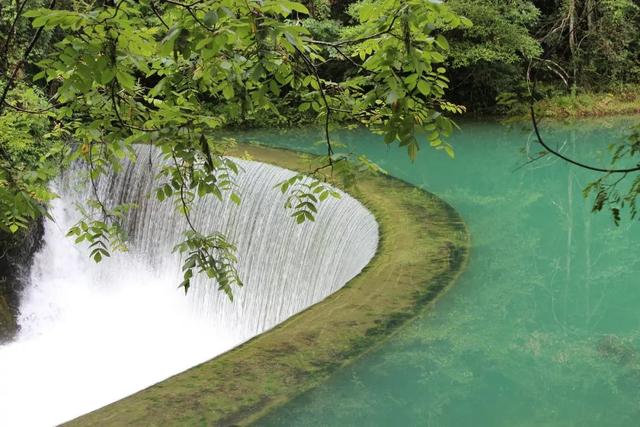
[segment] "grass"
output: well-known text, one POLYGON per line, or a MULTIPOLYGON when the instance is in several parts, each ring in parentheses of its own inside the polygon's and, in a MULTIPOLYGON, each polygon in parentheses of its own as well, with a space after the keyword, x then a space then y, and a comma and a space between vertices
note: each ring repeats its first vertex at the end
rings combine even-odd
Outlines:
POLYGON ((585 92, 579 93, 574 96, 568 95, 556 96, 540 101, 536 104, 537 110, 541 116, 556 118, 568 118, 591 117, 619 115, 628 115, 640 113, 640 86, 632 86, 623 87, 619 89, 599 93, 585 92))
MULTIPOLYGON (((378 345, 419 313, 456 279, 466 263, 469 242, 466 226, 453 208, 435 196, 393 178, 378 175, 364 174, 359 177, 357 193, 352 192, 377 218, 380 228, 380 241, 378 251, 368 266, 342 289, 269 331, 220 356, 103 408, 69 422, 68 426, 116 426, 133 425, 156 426, 179 426, 246 425, 258 419, 274 408, 327 379, 331 373, 378 345)), ((296 153, 258 146, 240 146, 239 152, 248 152, 254 159, 295 170, 302 170, 304 162, 296 153)))

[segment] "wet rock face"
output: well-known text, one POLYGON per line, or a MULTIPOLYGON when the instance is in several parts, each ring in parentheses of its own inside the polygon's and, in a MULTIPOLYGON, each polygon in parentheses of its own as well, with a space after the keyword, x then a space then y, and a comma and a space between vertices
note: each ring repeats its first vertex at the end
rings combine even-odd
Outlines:
POLYGON ((20 294, 28 278, 28 270, 31 264, 33 256, 41 244, 44 229, 42 221, 36 221, 29 229, 16 234, 0 232, 0 343, 11 339, 17 331, 18 327, 16 320, 18 315, 20 294))

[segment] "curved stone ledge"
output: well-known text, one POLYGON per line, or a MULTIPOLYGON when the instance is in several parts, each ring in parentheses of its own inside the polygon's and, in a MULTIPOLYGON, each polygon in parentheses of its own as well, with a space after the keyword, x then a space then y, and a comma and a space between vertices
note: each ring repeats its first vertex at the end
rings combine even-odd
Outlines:
MULTIPOLYGON (((464 267, 467 259, 469 240, 465 225, 456 211, 444 201, 397 179, 377 175, 363 174, 358 179, 358 191, 352 194, 371 211, 379 222, 380 236, 378 251, 367 267, 339 291, 267 332, 226 353, 128 397, 69 422, 70 426, 96 425, 105 426, 140 425, 148 426, 245 425, 258 419, 274 408, 323 381, 336 369, 350 362, 383 341, 431 302, 456 279, 464 267)), ((299 155, 291 151, 255 146, 241 145, 237 151, 250 154, 254 159, 294 170, 302 170, 304 164, 299 155)))

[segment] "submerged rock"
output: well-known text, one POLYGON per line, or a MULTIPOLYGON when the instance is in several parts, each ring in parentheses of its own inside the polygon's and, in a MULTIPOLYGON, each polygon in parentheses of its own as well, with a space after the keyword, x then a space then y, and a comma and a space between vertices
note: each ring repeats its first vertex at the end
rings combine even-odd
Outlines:
POLYGON ((0 343, 10 340, 18 330, 17 317, 19 310, 20 294, 27 280, 27 273, 34 254, 40 247, 44 230, 42 221, 35 221, 28 230, 13 234, 0 231, 0 343))
POLYGON ((598 353, 604 358, 611 359, 621 364, 628 365, 634 363, 638 358, 638 352, 629 339, 624 338, 613 335, 608 335, 601 338, 597 344, 598 353))

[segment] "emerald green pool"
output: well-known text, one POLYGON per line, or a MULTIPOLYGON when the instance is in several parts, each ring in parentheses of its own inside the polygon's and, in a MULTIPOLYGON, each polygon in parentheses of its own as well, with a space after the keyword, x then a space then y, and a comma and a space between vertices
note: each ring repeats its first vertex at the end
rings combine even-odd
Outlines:
MULTIPOLYGON (((386 148, 379 137, 361 129, 334 133, 348 148, 368 155, 391 174, 437 194, 453 205, 462 214, 470 229, 472 245, 469 265, 462 278, 425 313, 382 345, 352 365, 338 371, 328 382, 288 403, 257 423, 267 426, 640 426, 640 225, 627 218, 617 228, 607 213, 591 214, 591 202, 583 198, 581 191, 596 175, 548 156, 527 165, 527 149, 532 156, 541 151, 527 129, 484 122, 464 122, 451 140, 456 150, 456 160, 424 147, 413 165, 402 150, 386 148)), ((609 122, 582 122, 572 125, 545 125, 547 139, 570 155, 607 166, 607 145, 625 136, 629 119, 609 122)), ((322 138, 319 130, 296 130, 283 132, 251 132, 241 137, 308 151, 309 143, 322 138)), ((311 149, 322 152, 322 145, 311 149)))

